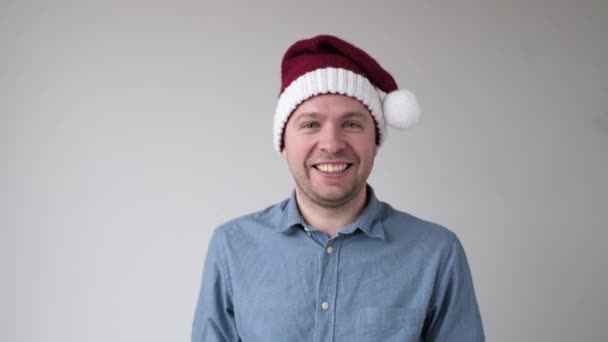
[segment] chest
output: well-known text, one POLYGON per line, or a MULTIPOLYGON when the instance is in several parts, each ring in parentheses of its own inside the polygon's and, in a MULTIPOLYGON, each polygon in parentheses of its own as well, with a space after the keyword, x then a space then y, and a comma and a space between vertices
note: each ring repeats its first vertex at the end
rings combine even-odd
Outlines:
POLYGON ((252 250, 242 251, 229 265, 233 287, 236 322, 244 341, 417 341, 423 327, 426 311, 434 280, 433 261, 413 248, 409 252, 406 246, 395 247, 380 240, 362 239, 358 236, 333 239, 320 243, 305 236, 299 236, 293 240, 279 241, 275 244, 252 244, 252 250))

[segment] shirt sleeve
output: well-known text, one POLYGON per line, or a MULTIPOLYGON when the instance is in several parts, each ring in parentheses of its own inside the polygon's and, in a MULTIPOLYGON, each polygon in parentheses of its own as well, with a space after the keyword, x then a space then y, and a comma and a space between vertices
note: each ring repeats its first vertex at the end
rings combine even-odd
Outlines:
POLYGON ((447 342, 453 341, 458 342, 481 342, 485 341, 484 333, 480 314, 475 294, 471 275, 465 252, 458 238, 454 235, 448 254, 439 270, 424 330, 425 341, 430 342, 440 341, 447 342))
POLYGON ((231 284, 230 283, 230 274, 227 267, 224 253, 223 236, 219 230, 216 230, 213 235, 209 244, 207 255, 205 260, 201 287, 194 317, 191 339, 192 342, 227 342, 240 341, 236 328, 231 284))

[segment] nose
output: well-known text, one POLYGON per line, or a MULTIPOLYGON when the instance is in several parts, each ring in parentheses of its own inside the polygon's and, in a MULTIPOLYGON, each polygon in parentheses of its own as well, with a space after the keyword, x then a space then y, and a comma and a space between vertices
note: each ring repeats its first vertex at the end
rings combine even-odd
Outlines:
POLYGON ((332 124, 328 124, 323 127, 320 133, 319 142, 319 147, 321 150, 331 154, 335 154, 345 149, 345 141, 341 131, 337 126, 332 124))

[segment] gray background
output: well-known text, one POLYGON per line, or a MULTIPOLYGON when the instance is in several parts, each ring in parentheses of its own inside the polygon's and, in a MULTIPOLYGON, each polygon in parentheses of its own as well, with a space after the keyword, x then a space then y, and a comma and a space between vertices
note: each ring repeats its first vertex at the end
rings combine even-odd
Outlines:
POLYGON ((279 85, 279 63, 284 50, 297 39, 320 33, 335 33, 366 49, 406 87, 417 93, 425 111, 421 126, 408 133, 391 131, 370 179, 380 198, 415 215, 444 224, 457 233, 467 250, 489 341, 606 341, 608 334, 608 271, 606 215, 608 207, 608 1, 420 1, 317 3, 310 1, 260 3, 241 0, 220 5, 198 1, 0 2, 0 341, 188 341, 206 245, 214 226, 228 219, 264 207, 288 196, 293 184, 285 163, 271 147, 272 117, 279 85))

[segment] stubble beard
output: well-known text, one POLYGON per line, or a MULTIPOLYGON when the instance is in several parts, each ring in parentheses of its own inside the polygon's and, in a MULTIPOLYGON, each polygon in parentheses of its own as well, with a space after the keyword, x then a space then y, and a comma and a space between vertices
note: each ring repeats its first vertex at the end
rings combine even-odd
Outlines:
POLYGON ((303 195, 316 205, 331 209, 335 209, 346 206, 349 203, 366 187, 366 179, 361 179, 361 177, 356 176, 353 182, 341 195, 335 196, 326 195, 315 188, 311 181, 309 175, 297 173, 293 176, 297 187, 303 195))

